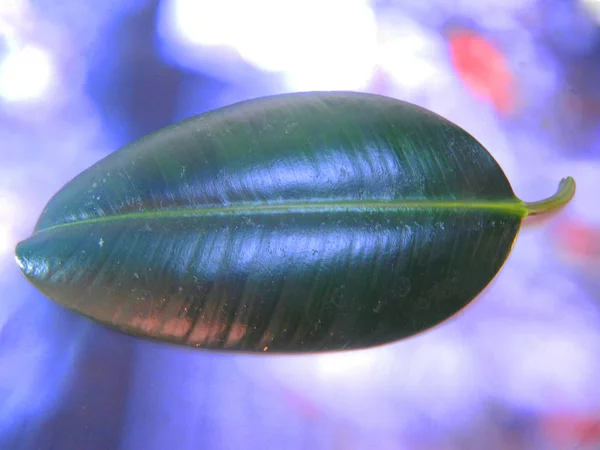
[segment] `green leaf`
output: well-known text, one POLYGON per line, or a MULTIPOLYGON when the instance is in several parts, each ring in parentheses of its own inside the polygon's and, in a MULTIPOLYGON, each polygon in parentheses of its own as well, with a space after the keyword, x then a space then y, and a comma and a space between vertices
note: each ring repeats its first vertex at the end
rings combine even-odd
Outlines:
POLYGON ((489 153, 465 131, 437 115, 416 106, 384 97, 357 92, 287 94, 244 102, 195 117, 145 137, 106 157, 67 184, 46 206, 31 237, 17 245, 16 256, 23 273, 37 289, 66 308, 128 333, 209 349, 295 353, 363 348, 400 340, 436 326, 465 308, 495 276, 508 256, 524 217, 565 205, 574 194, 575 184, 569 177, 551 200, 528 204, 516 198, 505 175, 489 153))

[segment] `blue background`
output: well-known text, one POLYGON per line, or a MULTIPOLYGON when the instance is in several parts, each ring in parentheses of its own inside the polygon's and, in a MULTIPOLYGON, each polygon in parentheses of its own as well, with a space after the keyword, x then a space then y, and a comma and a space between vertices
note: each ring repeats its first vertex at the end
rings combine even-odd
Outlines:
POLYGON ((472 449, 600 449, 600 78, 600 4, 591 0, 368 1, 364 0, 36 0, 1 0, 0 5, 0 449, 8 449, 472 449), (521 232, 510 258, 492 284, 463 315, 428 334, 374 350, 306 357, 258 357, 221 355, 176 348, 121 335, 65 311, 36 292, 20 274, 12 253, 17 242, 28 236, 46 202, 67 181, 118 147, 178 120, 237 101, 275 93, 327 89, 375 92, 417 103, 459 124, 481 141, 501 164, 519 197, 528 202, 552 195, 560 178, 571 174, 579 185, 574 202, 553 218, 529 225, 521 232))

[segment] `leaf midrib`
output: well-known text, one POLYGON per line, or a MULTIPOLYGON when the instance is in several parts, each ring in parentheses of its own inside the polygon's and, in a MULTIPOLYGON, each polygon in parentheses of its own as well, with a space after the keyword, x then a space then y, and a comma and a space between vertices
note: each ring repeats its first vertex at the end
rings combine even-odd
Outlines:
POLYGON ((407 201, 345 201, 304 203, 300 202, 265 203, 246 203, 223 207, 184 208, 129 212, 121 214, 100 216, 66 222, 40 229, 36 229, 35 234, 71 227, 101 223, 132 220, 180 219, 204 216, 220 216, 225 215, 238 216, 262 214, 297 213, 308 213, 321 211, 366 213, 387 210, 387 211, 416 209, 427 210, 473 210, 499 212, 522 218, 527 217, 528 209, 523 202, 515 198, 514 200, 502 201, 459 201, 455 200, 445 201, 425 201, 421 200, 407 201))

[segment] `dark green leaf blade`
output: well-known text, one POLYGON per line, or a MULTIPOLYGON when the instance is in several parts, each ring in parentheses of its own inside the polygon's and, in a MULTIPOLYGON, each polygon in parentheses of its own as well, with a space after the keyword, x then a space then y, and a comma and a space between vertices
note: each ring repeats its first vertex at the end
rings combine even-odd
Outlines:
POLYGON ((416 106, 375 95, 351 93, 303 93, 254 100, 205 114, 150 135, 105 158, 67 184, 47 205, 31 237, 17 246, 17 259, 26 277, 43 293, 69 309, 126 332, 204 348, 250 351, 305 352, 360 348, 392 342, 433 327, 461 310, 491 281, 508 256, 527 208, 517 199, 501 169, 485 149, 464 131, 442 118, 416 106))
POLYGON ((337 212, 297 214, 195 217, 183 220, 168 218, 147 229, 145 221, 105 222, 102 228, 89 225, 39 233, 20 246, 21 259, 40 272, 26 274, 34 277, 42 292, 84 315, 135 332, 210 348, 286 351, 319 350, 365 347, 397 340, 434 326, 463 308, 496 274, 509 251, 521 219, 496 213, 455 212, 415 209, 400 214, 396 211, 337 212))

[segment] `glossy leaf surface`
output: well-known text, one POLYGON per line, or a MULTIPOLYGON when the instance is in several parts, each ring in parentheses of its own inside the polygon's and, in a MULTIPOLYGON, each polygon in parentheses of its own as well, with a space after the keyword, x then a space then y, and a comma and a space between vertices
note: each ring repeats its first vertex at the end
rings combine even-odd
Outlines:
POLYGON ((496 275, 509 253, 529 206, 516 198, 501 168, 479 143, 456 125, 417 106, 377 95, 338 92, 290 94, 248 101, 201 115, 154 133, 112 154, 79 175, 53 197, 42 214, 32 236, 17 246, 17 259, 25 276, 45 295, 71 310, 126 332, 204 348, 269 352, 308 352, 361 348, 396 341, 433 327, 463 309, 496 275))

